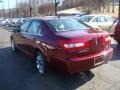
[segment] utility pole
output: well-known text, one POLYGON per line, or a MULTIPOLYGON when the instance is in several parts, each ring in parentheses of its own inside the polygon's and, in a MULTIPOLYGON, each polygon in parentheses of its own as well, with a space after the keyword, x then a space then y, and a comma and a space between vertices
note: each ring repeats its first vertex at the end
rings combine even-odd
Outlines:
POLYGON ((55 16, 57 16, 57 4, 56 0, 55 1, 55 16))
POLYGON ((4 6, 4 1, 0 0, 0 3, 3 3, 3 16, 5 19, 5 15, 4 6))
POLYGON ((4 5, 4 1, 2 1, 3 3, 3 16, 5 19, 5 14, 4 5))
POLYGON ((103 14, 105 11, 105 3, 103 1, 103 14))
POLYGON ((56 0, 55 1, 55 16, 57 16, 57 7, 60 2, 59 2, 56 0))
POLYGON ((114 10, 115 4, 114 0, 112 0, 112 13, 114 13, 114 10))
POLYGON ((119 1, 119 6, 118 15, 118 19, 120 19, 120 0, 119 1))
POLYGON ((30 17, 32 17, 32 11, 31 4, 31 0, 29 0, 29 5, 30 13, 30 17))
POLYGON ((10 11, 9 4, 9 0, 8 1, 8 7, 9 19, 10 17, 10 11))
POLYGON ((75 1, 71 0, 71 5, 72 9, 74 6, 74 2, 75 1))
POLYGON ((16 16, 18 19, 18 9, 17 0, 16 1, 16 16))
MULTIPOLYGON (((2 13, 0 9, 0 17, 2 17, 2 13)), ((1 3, 3 2, 0 0, 0 4, 1 3)))

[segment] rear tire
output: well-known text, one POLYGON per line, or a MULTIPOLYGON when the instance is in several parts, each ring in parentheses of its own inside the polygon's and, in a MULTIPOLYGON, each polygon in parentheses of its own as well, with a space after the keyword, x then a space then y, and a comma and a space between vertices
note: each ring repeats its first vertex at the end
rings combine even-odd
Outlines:
POLYGON ((42 75, 46 74, 47 64, 46 65, 46 60, 44 56, 41 52, 37 52, 35 56, 36 66, 40 74, 41 75, 42 75))
POLYGON ((85 73, 87 77, 92 78, 94 77, 94 74, 89 70, 84 72, 85 73))

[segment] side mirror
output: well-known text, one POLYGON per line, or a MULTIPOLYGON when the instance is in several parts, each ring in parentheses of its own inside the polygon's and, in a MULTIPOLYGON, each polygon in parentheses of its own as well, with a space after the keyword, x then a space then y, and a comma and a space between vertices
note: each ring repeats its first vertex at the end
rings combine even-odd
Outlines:
POLYGON ((119 20, 117 19, 115 19, 114 22, 115 23, 119 20))
POLYGON ((13 32, 20 32, 20 28, 18 27, 14 28, 13 27, 13 32))

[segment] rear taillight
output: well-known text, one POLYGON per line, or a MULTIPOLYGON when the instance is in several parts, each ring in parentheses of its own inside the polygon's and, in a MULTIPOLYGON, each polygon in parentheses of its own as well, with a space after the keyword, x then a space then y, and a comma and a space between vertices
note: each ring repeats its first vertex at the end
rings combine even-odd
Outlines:
POLYGON ((59 43, 60 47, 64 49, 65 50, 79 50, 88 49, 90 45, 90 42, 89 41, 85 41, 73 40, 60 40, 59 43))
POLYGON ((102 43, 105 44, 110 44, 111 42, 111 37, 109 36, 105 36, 107 37, 103 37, 102 43))

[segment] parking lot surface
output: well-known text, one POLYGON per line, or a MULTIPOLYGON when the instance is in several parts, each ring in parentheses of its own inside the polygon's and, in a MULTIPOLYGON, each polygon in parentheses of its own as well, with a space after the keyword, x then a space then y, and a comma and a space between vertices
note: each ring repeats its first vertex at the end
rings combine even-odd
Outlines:
POLYGON ((12 52, 10 45, 10 39, 9 39, 11 31, 0 28, 0 90, 47 90, 75 90, 73 89, 80 90, 120 90, 120 48, 114 40, 112 40, 112 44, 111 44, 114 49, 114 53, 112 61, 111 61, 107 64, 105 64, 101 66, 91 70, 91 73, 87 74, 77 75, 71 76, 65 75, 61 73, 58 72, 48 71, 47 75, 43 76, 40 76, 35 67, 32 59, 28 58, 27 56, 22 54, 21 52, 15 53, 12 52))

